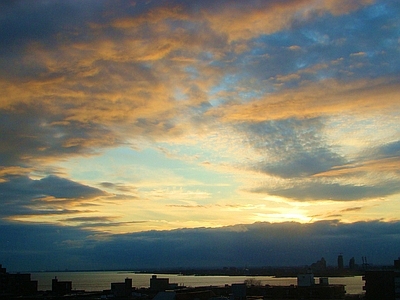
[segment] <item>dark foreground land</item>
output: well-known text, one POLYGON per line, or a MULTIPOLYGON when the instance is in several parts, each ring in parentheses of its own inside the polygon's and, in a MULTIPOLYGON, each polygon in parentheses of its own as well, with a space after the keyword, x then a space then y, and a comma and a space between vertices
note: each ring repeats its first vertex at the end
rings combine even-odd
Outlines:
MULTIPOLYGON (((139 297, 139 298, 131 296, 115 297, 105 297, 103 292, 83 292, 79 294, 74 294, 61 296, 47 295, 40 294, 33 296, 0 296, 0 300, 18 300, 16 299, 25 300, 45 299, 50 300, 65 300, 69 299, 80 300, 95 300, 104 299, 127 300, 153 300, 155 296, 153 298, 147 297, 139 297)), ((247 296, 244 300, 266 300, 272 299, 287 300, 302 299, 306 299, 333 300, 365 300, 365 295, 361 294, 359 295, 345 295, 344 297, 336 298, 308 298, 286 297, 276 297, 278 298, 271 297, 265 298, 262 296, 247 296)), ((190 295, 186 295, 183 297, 176 297, 173 299, 166 298, 165 300, 222 300, 225 299, 220 297, 200 298, 196 297, 192 298, 190 295)), ((226 297, 225 300, 230 300, 230 298, 226 297)))
POLYGON ((132 286, 132 279, 126 278, 124 283, 111 283, 111 289, 97 292, 89 292, 72 290, 72 281, 58 281, 57 278, 52 279, 52 291, 37 291, 37 281, 32 281, 29 274, 9 274, 0 264, 0 289, 0 300, 9 300, 23 299, 27 300, 40 299, 56 300, 61 299, 123 299, 148 300, 239 300, 298 299, 315 299, 346 300, 364 299, 366 295, 346 295, 345 285, 336 285, 328 284, 328 277, 343 276, 355 276, 364 274, 363 270, 326 268, 318 270, 312 270, 308 267, 272 268, 246 268, 242 269, 236 268, 208 269, 180 269, 146 270, 145 273, 194 275, 209 276, 221 275, 236 276, 260 276, 293 277, 302 274, 310 279, 308 285, 273 286, 269 285, 261 285, 257 280, 236 284, 220 286, 192 287, 177 286, 176 284, 170 284, 168 278, 158 278, 154 274, 150 280, 150 288, 136 288, 132 286), (314 275, 326 281, 315 284, 314 275))
POLYGON ((327 285, 317 284, 310 286, 283 286, 236 284, 222 286, 188 287, 179 287, 173 290, 157 290, 150 288, 145 288, 137 289, 133 287, 123 290, 108 290, 96 292, 74 291, 64 295, 56 295, 51 291, 44 292, 40 291, 37 294, 28 296, 16 296, 6 295, 0 296, 0 300, 7 299, 13 300, 20 299, 30 300, 39 299, 57 300, 74 299, 105 299, 136 300, 260 300, 279 299, 283 300, 288 299, 318 299, 323 300, 327 299, 334 300, 357 300, 364 299, 364 295, 345 295, 345 285, 327 285))

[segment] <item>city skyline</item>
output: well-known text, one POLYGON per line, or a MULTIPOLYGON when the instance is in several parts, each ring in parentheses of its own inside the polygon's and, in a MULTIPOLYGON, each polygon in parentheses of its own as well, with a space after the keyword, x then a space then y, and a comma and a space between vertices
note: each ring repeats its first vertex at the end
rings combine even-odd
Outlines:
POLYGON ((200 265, 231 264, 235 261, 273 265, 286 260, 291 265, 301 257, 310 262, 348 252, 357 259, 366 256, 374 263, 388 263, 400 254, 400 62, 400 4, 395 1, 374 0, 202 1, 105 1, 18 0, 0 2, 0 192, 1 262, 12 270, 103 268, 102 256, 113 269, 128 259, 132 265, 150 266, 162 261, 200 265), (126 246, 138 253, 136 258, 127 258, 126 246))

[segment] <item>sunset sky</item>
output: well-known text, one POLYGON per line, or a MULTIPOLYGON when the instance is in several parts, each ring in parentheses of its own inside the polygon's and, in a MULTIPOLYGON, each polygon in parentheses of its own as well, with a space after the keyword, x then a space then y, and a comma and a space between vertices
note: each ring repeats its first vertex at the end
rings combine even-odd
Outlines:
MULTIPOLYGON (((240 255, 209 257, 230 248, 210 248, 187 260, 186 264, 210 265, 244 263, 274 265, 282 257, 262 261, 263 250, 252 246, 263 236, 270 249, 280 249, 286 240, 290 244, 285 252, 298 246, 292 238, 293 230, 316 246, 335 231, 347 238, 331 244, 345 246, 348 240, 365 242, 363 253, 349 250, 348 256, 370 255, 377 263, 393 261, 400 252, 400 2, 395 0, 272 0, 226 1, 28 0, 0 1, 0 230, 0 264, 15 270, 35 269, 121 267, 122 263, 101 255, 99 249, 124 248, 128 243, 131 251, 145 254, 147 247, 134 241, 149 240, 171 253, 162 258, 168 260, 178 240, 194 249, 212 242, 224 244, 212 234, 240 234, 239 240, 248 237, 255 255, 245 263, 240 255), (370 236, 379 237, 380 249, 368 250, 368 243, 376 243, 370 236), (50 253, 62 249, 63 259, 50 253), (390 245, 391 254, 381 250, 390 245)), ((334 257, 346 249, 324 248, 305 258, 306 264, 323 256, 334 257)), ((136 258, 128 266, 153 266, 158 262, 136 258)))

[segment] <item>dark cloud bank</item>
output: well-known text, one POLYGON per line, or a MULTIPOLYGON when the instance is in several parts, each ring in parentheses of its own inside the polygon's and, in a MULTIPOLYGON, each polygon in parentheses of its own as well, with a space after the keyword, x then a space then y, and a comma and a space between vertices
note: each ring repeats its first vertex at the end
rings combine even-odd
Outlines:
POLYGON ((0 212, 0 217, 11 217, 16 215, 47 214, 52 214, 73 213, 74 211, 69 209, 59 210, 48 209, 54 204, 62 202, 66 205, 90 199, 107 194, 99 189, 77 183, 77 182, 51 175, 37 180, 33 180, 26 176, 6 176, 4 182, 0 182, 0 204, 2 208, 0 212), (51 197, 54 201, 42 201, 47 197, 51 197), (39 210, 46 204, 46 210, 39 210))
POLYGON ((315 223, 303 224, 293 222, 281 223, 257 223, 249 225, 238 225, 220 228, 181 229, 169 231, 154 231, 106 236, 72 227, 59 227, 51 225, 32 225, 1 223, 0 228, 2 233, 0 237, 0 261, 11 271, 37 270, 78 269, 131 269, 179 267, 269 266, 308 265, 324 256, 329 265, 335 265, 338 253, 343 253, 344 257, 349 259, 354 256, 360 264, 362 256, 367 256, 371 264, 389 264, 400 254, 400 222, 361 222, 346 224, 335 221, 323 221, 315 223))

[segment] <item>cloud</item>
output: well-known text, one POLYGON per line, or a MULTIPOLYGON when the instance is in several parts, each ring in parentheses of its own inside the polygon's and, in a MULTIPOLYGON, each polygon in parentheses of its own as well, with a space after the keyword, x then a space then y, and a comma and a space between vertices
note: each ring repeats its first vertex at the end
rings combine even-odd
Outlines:
POLYGON ((271 193, 276 193, 282 196, 286 195, 292 198, 303 199, 317 199, 322 196, 326 199, 347 200, 368 199, 379 197, 383 197, 399 193, 398 184, 400 180, 400 175, 398 170, 399 158, 399 141, 389 143, 372 147, 364 151, 357 157, 353 163, 349 163, 339 164, 319 173, 314 174, 312 180, 305 184, 296 184, 289 189, 275 190, 271 193))
POLYGON ((369 5, 374 1, 353 1, 350 3, 347 1, 325 1, 313 2, 298 0, 292 0, 288 1, 270 1, 261 3, 254 1, 245 3, 238 1, 228 2, 229 6, 220 3, 211 5, 209 10, 205 9, 207 12, 204 17, 209 21, 212 29, 228 36, 230 41, 242 39, 250 39, 258 36, 262 34, 269 34, 289 28, 293 24, 299 22, 307 21, 315 15, 321 15, 325 13, 330 13, 336 15, 348 13, 365 5, 369 5))
POLYGON ((113 220, 115 218, 106 217, 102 216, 100 217, 96 216, 98 217, 74 217, 65 219, 65 221, 82 222, 108 222, 113 220))
POLYGON ((399 173, 398 166, 400 157, 395 157, 393 158, 387 158, 369 161, 366 161, 353 164, 347 164, 335 167, 325 172, 322 172, 314 175, 314 177, 337 177, 354 176, 358 176, 369 173, 382 175, 389 174, 393 174, 395 179, 399 173))
POLYGON ((49 195, 58 198, 68 198, 72 199, 87 198, 91 198, 100 196, 105 194, 104 192, 98 189, 80 184, 67 179, 60 178, 56 176, 49 176, 33 182, 32 188, 36 191, 45 193, 45 195, 49 195))
POLYGON ((2 95, 0 106, 0 191, 4 205, 1 214, 6 218, 42 222, 66 223, 91 229, 130 223, 127 213, 150 221, 148 228, 159 228, 166 223, 175 228, 188 224, 225 224, 219 211, 209 212, 211 216, 181 215, 176 211, 194 207, 220 208, 230 201, 251 201, 246 197, 285 196, 287 201, 372 199, 399 193, 397 116, 399 112, 398 5, 383 1, 356 0, 322 1, 289 0, 283 1, 145 1, 84 1, 2 1, 0 13, 0 88, 2 95), (123 147, 133 149, 160 149, 165 159, 161 160, 150 154, 131 156, 123 161, 106 155, 106 150, 123 147), (365 125, 366 136, 362 140, 357 135, 365 125), (70 162, 78 157, 81 164, 73 166, 70 162), (249 194, 242 191, 253 191, 264 195, 249 194), (118 201, 143 199, 151 201, 118 201), (355 126, 350 119, 360 121, 355 126), (84 178, 89 185, 79 183, 84 178), (89 206, 97 211, 87 211, 89 206))
POLYGON ((337 154, 333 153, 320 136, 320 132, 324 126, 321 120, 317 119, 290 119, 242 124, 238 128, 247 134, 250 145, 258 150, 263 157, 263 161, 256 162, 253 168, 264 172, 268 174, 287 178, 307 176, 327 170, 336 165, 342 164, 345 160, 337 154))
POLYGON ((125 226, 135 225, 143 223, 146 223, 146 221, 118 221, 119 217, 117 216, 81 216, 77 217, 71 217, 60 220, 60 223, 66 224, 66 226, 69 226, 83 230, 93 231, 98 232, 105 232, 109 231, 109 229, 113 227, 117 227, 121 228, 125 226))
POLYGON ((220 228, 199 228, 168 231, 151 231, 131 234, 96 236, 87 231, 65 227, 36 225, 28 226, 21 224, 1 224, 0 251, 7 264, 8 269, 18 271, 24 270, 79 269, 128 268, 132 269, 174 267, 216 267, 220 268, 228 266, 267 266, 308 265, 323 256, 329 265, 336 265, 338 252, 347 257, 357 257, 366 256, 371 264, 390 264, 397 257, 399 226, 398 222, 389 223, 376 221, 346 224, 335 221, 325 221, 308 224, 288 223, 256 223, 248 225, 239 225, 220 228))
POLYGON ((293 118, 314 118, 320 116, 327 116, 331 114, 338 114, 346 112, 348 114, 357 114, 376 113, 378 110, 383 112, 395 106, 396 100, 399 96, 397 87, 398 83, 396 78, 384 78, 386 79, 368 80, 361 80, 349 83, 331 79, 310 83, 298 88, 290 89, 267 96, 265 98, 252 101, 246 104, 241 104, 231 105, 212 112, 214 114, 221 114, 221 118, 228 122, 260 122, 268 120, 279 120, 293 118))
MULTIPOLYGON (((37 2, 33 6, 9 4, 3 35, 24 45, 14 56, 8 54, 1 60, 3 76, 0 85, 4 94, 0 112, 8 126, 1 128, 6 141, 1 152, 2 163, 11 165, 22 159, 28 164, 31 159, 55 160, 60 156, 93 154, 98 149, 122 145, 140 137, 158 140, 172 140, 190 131, 206 131, 220 119, 238 122, 243 120, 256 121, 276 119, 312 117, 360 107, 359 103, 372 97, 370 91, 360 93, 357 102, 342 97, 343 93, 358 93, 372 84, 366 80, 351 82, 347 86, 337 80, 329 80, 319 83, 309 83, 303 87, 262 97, 263 101, 251 101, 247 104, 223 106, 218 110, 212 109, 209 91, 223 82, 225 77, 237 77, 240 89, 247 89, 247 81, 242 81, 242 75, 250 75, 255 82, 260 77, 260 84, 248 85, 253 90, 260 89, 263 73, 281 82, 303 80, 304 73, 290 72, 300 57, 296 54, 277 60, 281 66, 274 66, 271 58, 282 52, 281 41, 275 37, 267 42, 275 51, 252 57, 253 63, 243 64, 242 58, 250 57, 250 51, 232 61, 232 46, 226 36, 236 39, 247 39, 282 30, 295 19, 312 20, 313 12, 320 16, 329 11, 336 16, 370 5, 372 1, 341 2, 324 1, 317 3, 297 1, 272 1, 245 6, 240 2, 214 4, 209 2, 200 4, 171 3, 166 6, 157 2, 133 6, 123 1, 106 14, 101 13, 111 3, 90 1, 91 9, 85 12, 84 4, 56 2, 51 3, 37 2), (185 101, 179 101, 177 91, 181 91, 185 101), (32 27, 25 23, 33 18, 32 27), (21 22, 20 14, 28 16, 21 22), (226 22, 234 16, 235 22, 226 22)), ((396 82, 392 82, 392 92, 378 89, 384 83, 374 81, 379 98, 396 98, 396 82)), ((286 46, 289 52, 311 51, 302 42, 292 51, 293 42, 286 46)), ((386 103, 375 99, 362 106, 372 109, 376 105, 386 103)), ((318 55, 306 70, 314 70, 312 64, 322 65, 318 55)), ((264 44, 260 42, 249 41, 246 48, 264 44)), ((244 93, 234 93, 235 101, 244 93)), ((265 50, 261 46, 257 51, 265 50)))
POLYGON ((207 206, 203 205, 195 205, 191 204, 185 205, 178 205, 170 204, 172 205, 167 205, 167 207, 181 208, 190 209, 207 208, 207 206))
POLYGON ((400 155, 400 141, 394 141, 389 143, 376 147, 374 153, 379 157, 388 158, 395 157, 399 157, 400 155))
POLYGON ((2 110, 2 124, 0 131, 4 142, 0 146, 0 164, 7 166, 12 166, 23 161, 27 165, 36 160, 52 160, 71 155, 81 155, 85 153, 95 153, 95 147, 105 147, 115 145, 119 139, 114 133, 100 124, 88 123, 86 124, 73 121, 64 121, 62 116, 54 112, 51 108, 40 103, 32 106, 21 106, 15 105, 12 111, 2 110))
POLYGON ((19 166, 14 166, 8 167, 2 166, 0 169, 0 182, 6 182, 7 180, 6 178, 9 176, 13 176, 26 175, 33 170, 26 168, 19 166))
MULTIPOLYGON (((266 160, 257 164, 255 170, 261 170, 267 174, 281 177, 287 179, 281 182, 275 181, 265 182, 256 187, 248 189, 252 192, 284 197, 298 201, 314 201, 323 200, 350 201, 382 198, 398 194, 400 190, 398 186, 400 179, 398 168, 398 141, 366 149, 350 162, 339 156, 326 150, 320 145, 311 147, 311 153, 307 153, 308 160, 304 160, 302 148, 302 135, 297 132, 293 139, 298 149, 293 150, 289 147, 295 147, 285 139, 285 143, 280 144, 281 138, 268 136, 270 131, 266 130, 265 139, 261 138, 254 139, 259 142, 256 147, 265 147, 264 154, 266 160), (329 154, 328 156, 320 155, 314 149, 321 149, 322 153, 329 154), (276 148, 278 153, 282 153, 280 156, 270 152, 276 148)), ((309 145, 313 139, 307 136, 305 145, 309 145)), ((282 127, 278 132, 284 132, 286 127, 282 127)), ((284 126, 288 125, 284 122, 280 122, 284 126)), ((308 134, 310 126, 306 126, 308 134)), ((290 135, 284 133, 285 137, 290 135)))
POLYGON ((3 208, 1 214, 2 216, 11 218, 21 216, 46 215, 73 214, 80 212, 88 212, 83 210, 71 210, 74 204, 81 203, 102 196, 108 195, 101 190, 66 179, 52 175, 37 180, 31 179, 26 176, 11 176, 3 177, 3 182, 0 182, 1 199, 3 208))
POLYGON ((21 270, 38 270, 58 268, 57 265, 62 259, 62 255, 68 255, 68 261, 74 261, 76 256, 72 247, 66 247, 66 241, 73 241, 77 244, 83 245, 89 249, 95 241, 94 235, 89 232, 70 227, 66 227, 47 225, 23 224, 19 223, 7 223, 1 222, 2 235, 0 236, 2 246, 0 251, 3 259, 7 261, 8 266, 4 265, 7 269, 16 271, 21 270), (58 252, 60 254, 54 255, 58 252))
POLYGON ((341 183, 317 181, 294 183, 292 186, 288 185, 284 187, 262 187, 254 189, 253 192, 260 193, 267 193, 273 195, 284 197, 301 201, 330 200, 343 201, 374 199, 391 195, 398 194, 400 190, 397 184, 399 180, 394 180, 392 181, 386 181, 380 182, 374 185, 342 184, 341 183))
POLYGON ((299 156, 299 159, 288 158, 284 159, 282 163, 275 168, 281 173, 274 173, 275 169, 267 165, 265 169, 269 170, 270 174, 278 175, 285 174, 286 166, 289 166, 286 178, 292 178, 294 179, 280 184, 261 185, 251 190, 256 193, 265 193, 297 200, 300 201, 329 200, 344 201, 366 199, 373 199, 398 194, 400 190, 398 186, 400 179, 398 168, 399 159, 398 154, 398 142, 393 142, 385 145, 373 147, 365 151, 355 158, 353 162, 347 162, 343 158, 339 158, 336 154, 332 154, 330 159, 325 159, 319 162, 321 158, 315 157, 310 157, 307 164, 299 164, 295 165, 293 162, 303 162, 301 151, 294 151, 295 157, 299 156), (296 175, 302 175, 303 179, 297 178, 296 180, 296 175), (314 173, 310 172, 306 173, 311 170, 315 171, 314 173), (329 164, 330 160, 334 163, 329 164), (322 170, 325 165, 326 169, 322 170))
POLYGON ((135 193, 137 192, 137 188, 129 186, 122 184, 115 183, 109 182, 101 182, 100 185, 102 188, 115 190, 126 193, 135 192, 135 193))

